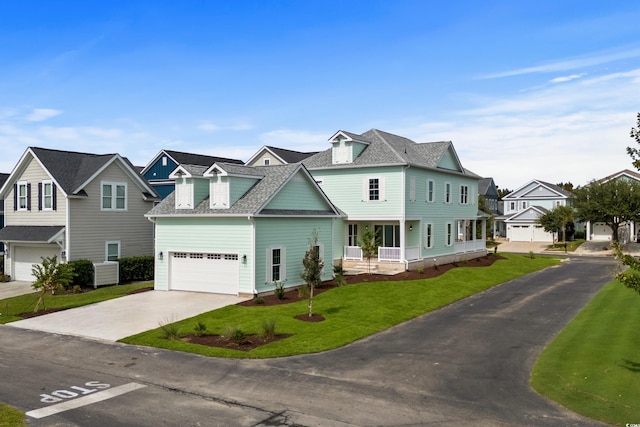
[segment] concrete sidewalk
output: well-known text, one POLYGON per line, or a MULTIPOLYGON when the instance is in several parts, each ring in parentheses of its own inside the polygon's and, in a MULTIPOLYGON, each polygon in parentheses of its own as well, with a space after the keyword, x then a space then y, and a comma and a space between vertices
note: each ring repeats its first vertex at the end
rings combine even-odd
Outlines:
POLYGON ((170 323, 192 317, 202 313, 244 301, 251 298, 228 295, 175 291, 148 291, 102 302, 10 323, 3 326, 42 331, 52 333, 77 336, 101 340, 114 341, 170 323))

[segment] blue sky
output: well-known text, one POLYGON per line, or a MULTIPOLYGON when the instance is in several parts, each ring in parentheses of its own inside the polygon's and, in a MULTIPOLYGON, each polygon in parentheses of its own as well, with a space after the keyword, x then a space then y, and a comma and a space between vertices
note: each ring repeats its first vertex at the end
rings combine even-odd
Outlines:
POLYGON ((327 140, 339 129, 360 133, 375 128, 405 136, 417 142, 452 140, 463 165, 481 176, 493 176, 499 187, 514 189, 535 178, 554 183, 572 181, 576 186, 632 166, 625 149, 636 144, 628 135, 640 106, 640 3, 591 1, 410 1, 406 0, 192 1, 0 1, 0 172, 10 172, 28 146, 100 153, 118 152, 142 167, 162 148, 248 160, 263 144, 303 151, 320 151, 329 147, 327 140))

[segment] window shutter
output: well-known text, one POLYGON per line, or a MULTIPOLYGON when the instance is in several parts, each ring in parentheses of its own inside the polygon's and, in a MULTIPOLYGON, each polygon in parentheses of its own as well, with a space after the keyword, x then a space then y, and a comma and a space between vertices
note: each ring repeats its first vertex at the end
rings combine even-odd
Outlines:
POLYGON ((38 210, 41 211, 42 209, 42 182, 39 182, 38 185, 38 210))
POLYGON ((269 283, 273 282, 272 277, 272 249, 267 247, 266 252, 266 271, 265 280, 268 284, 269 283))
POLYGON ((27 183, 27 210, 30 211, 31 209, 31 183, 27 183))
POLYGON ((280 282, 284 282, 287 280, 286 273, 287 268, 286 265, 286 248, 282 247, 280 250, 280 257, 281 255, 280 264, 280 282))
POLYGON ((416 182, 415 177, 410 177, 410 181, 409 196, 410 201, 415 202, 416 198, 416 194, 415 196, 416 190, 416 182))
POLYGON ((56 186, 53 182, 52 185, 52 208, 55 212, 57 209, 57 201, 56 186))
POLYGON ((363 180, 362 189, 362 200, 365 201, 369 201, 369 180, 368 178, 364 178, 363 180))
POLYGON ((18 185, 16 184, 14 184, 14 204, 13 208, 15 212, 18 208, 18 185))
POLYGON ((382 201, 386 201, 385 192, 385 179, 384 177, 380 177, 379 180, 379 200, 382 201))

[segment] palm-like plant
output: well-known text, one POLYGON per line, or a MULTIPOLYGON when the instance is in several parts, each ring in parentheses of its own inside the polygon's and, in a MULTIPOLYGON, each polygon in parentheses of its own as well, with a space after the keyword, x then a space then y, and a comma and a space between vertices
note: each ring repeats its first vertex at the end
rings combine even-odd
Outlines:
POLYGON ((72 266, 65 263, 59 264, 56 256, 51 257, 41 257, 43 264, 34 264, 32 268, 32 274, 36 279, 32 284, 33 288, 40 292, 34 311, 37 312, 42 304, 44 309, 44 298, 48 291, 53 295, 56 291, 61 290, 68 286, 73 280, 74 274, 72 266))

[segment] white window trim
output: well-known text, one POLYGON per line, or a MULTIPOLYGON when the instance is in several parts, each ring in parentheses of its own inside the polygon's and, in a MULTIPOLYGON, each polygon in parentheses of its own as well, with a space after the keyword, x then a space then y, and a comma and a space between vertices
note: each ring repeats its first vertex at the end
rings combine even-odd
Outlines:
POLYGON ((269 284, 274 284, 275 282, 273 279, 273 251, 280 249, 280 278, 277 282, 279 283, 286 282, 286 248, 283 246, 272 246, 267 248, 266 255, 266 282, 269 284))
POLYGON ((424 229, 425 231, 424 236, 425 238, 424 243, 424 247, 428 249, 433 248, 434 246, 434 227, 433 223, 425 223, 425 227, 424 229))
POLYGON ((17 181, 16 192, 17 190, 16 201, 17 203, 16 210, 21 211, 28 211, 28 207, 29 203, 28 201, 29 197, 28 190, 29 192, 28 181, 17 181), (20 190, 23 186, 26 194, 23 196, 20 195, 20 190), (25 199, 24 200, 24 207, 21 207, 21 198, 25 199))
POLYGON ((166 167, 168 163, 168 159, 167 156, 163 156, 161 160, 161 163, 163 167, 166 167))
POLYGON ((263 165, 265 166, 269 166, 270 164, 270 158, 264 158, 263 161, 263 165))
POLYGON ((431 203, 435 202, 435 181, 431 179, 427 179, 426 196, 426 202, 431 203), (431 189, 432 191, 430 193, 430 186, 431 184, 431 189))
POLYGON ((370 176, 363 179, 363 201, 368 202, 376 203, 380 202, 385 201, 385 181, 384 177, 378 176, 370 176), (376 200, 370 198, 370 182, 375 179, 379 180, 378 181, 378 199, 376 200))
POLYGON ((53 181, 51 180, 43 180, 42 183, 42 210, 45 211, 52 211, 53 209, 53 200, 54 196, 53 194, 54 188, 53 181), (45 189, 47 185, 49 185, 51 189, 51 194, 48 196, 50 201, 50 207, 46 208, 46 201, 47 197, 45 193, 45 189))
POLYGON ((121 258, 121 241, 119 240, 115 240, 111 241, 106 241, 105 244, 105 261, 109 261, 109 246, 116 244, 118 249, 117 258, 121 258))
POLYGON ((453 196, 452 191, 452 186, 450 182, 445 182, 444 185, 444 203, 447 204, 451 204, 453 196))
POLYGON ((459 201, 461 205, 468 205, 469 203, 469 196, 470 198, 469 191, 469 186, 465 184, 461 184, 460 187, 460 199, 459 201))
POLYGON ((101 192, 100 203, 101 211, 115 211, 124 212, 128 210, 128 186, 126 182, 102 181, 100 185, 101 192), (104 208, 104 186, 111 186, 111 208, 104 208), (117 190, 118 186, 123 186, 125 194, 124 195, 124 208, 117 208, 117 190))

